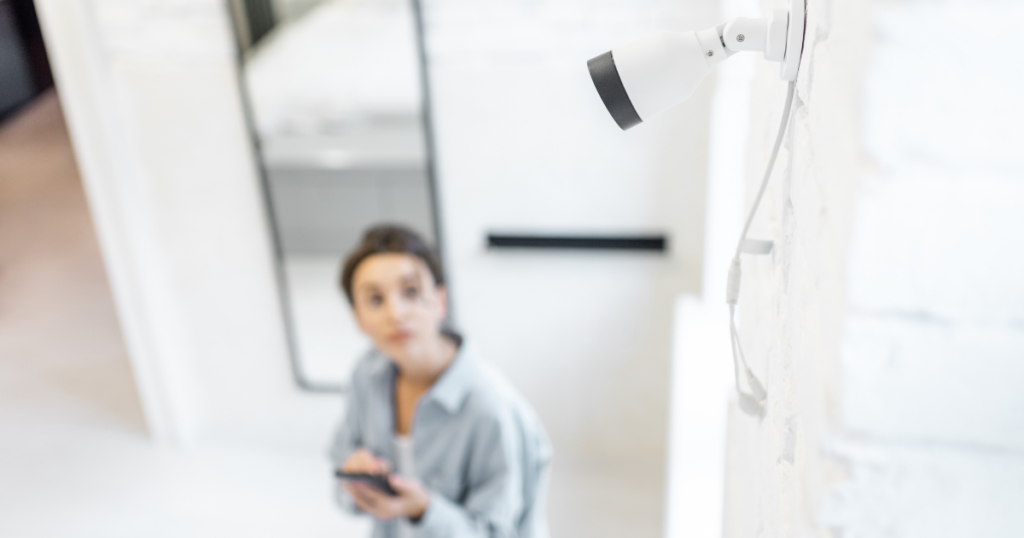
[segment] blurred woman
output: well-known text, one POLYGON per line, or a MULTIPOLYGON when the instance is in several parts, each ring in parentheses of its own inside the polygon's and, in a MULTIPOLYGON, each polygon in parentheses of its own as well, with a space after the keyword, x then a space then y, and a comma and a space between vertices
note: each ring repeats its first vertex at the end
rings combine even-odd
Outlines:
POLYGON ((444 328, 449 303, 439 258, 416 233, 398 226, 382 226, 371 229, 345 263, 340 281, 360 329, 372 340, 374 347, 354 369, 344 420, 335 436, 331 452, 335 467, 345 472, 386 475, 394 496, 365 482, 341 480, 337 495, 344 506, 375 517, 374 538, 436 537, 548 537, 544 507, 551 450, 545 431, 526 402, 499 374, 470 355, 458 334, 444 328))

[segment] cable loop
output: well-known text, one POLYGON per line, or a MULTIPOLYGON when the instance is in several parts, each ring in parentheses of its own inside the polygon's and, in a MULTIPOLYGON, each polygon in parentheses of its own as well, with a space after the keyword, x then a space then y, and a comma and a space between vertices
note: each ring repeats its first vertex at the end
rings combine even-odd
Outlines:
POLYGON ((765 192, 781 147, 785 132, 789 122, 795 90, 795 82, 789 82, 786 100, 778 132, 769 161, 755 199, 747 217, 730 266, 726 295, 730 318, 730 338, 734 364, 734 379, 741 409, 751 415, 762 415, 764 410, 763 403, 767 397, 767 393, 763 385, 750 369, 743 353, 735 320, 735 309, 738 302, 741 277, 741 255, 750 228, 765 192), (749 392, 743 390, 740 378, 741 367, 745 375, 749 392))

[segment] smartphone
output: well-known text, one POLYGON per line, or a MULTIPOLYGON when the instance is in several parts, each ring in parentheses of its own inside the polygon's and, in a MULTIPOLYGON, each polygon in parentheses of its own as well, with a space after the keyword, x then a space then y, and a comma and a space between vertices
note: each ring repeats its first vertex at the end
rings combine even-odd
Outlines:
POLYGON ((340 470, 335 470, 335 476, 340 479, 364 483, 390 496, 396 496, 397 492, 391 487, 388 478, 389 475, 358 473, 348 473, 340 470))

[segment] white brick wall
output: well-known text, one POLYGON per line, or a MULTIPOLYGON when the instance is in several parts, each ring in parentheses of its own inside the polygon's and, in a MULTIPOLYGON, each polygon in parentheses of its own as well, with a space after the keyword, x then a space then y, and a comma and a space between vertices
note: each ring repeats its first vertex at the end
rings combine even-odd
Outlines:
POLYGON ((817 525, 845 538, 874 537, 1019 537, 1024 529, 1024 512, 1021 508, 1024 497, 1024 458, 1014 452, 950 446, 946 443, 889 443, 875 439, 863 442, 833 440, 823 445, 829 457, 835 458, 849 469, 849 477, 827 494, 817 507, 817 525))
MULTIPOLYGON (((836 2, 809 0, 807 38, 790 136, 752 235, 777 241, 772 259, 745 259, 741 331, 755 370, 768 381, 769 401, 763 419, 731 412, 727 460, 725 536, 935 536, 1024 536, 1024 389, 1024 238, 1024 75, 1019 58, 1024 36, 1016 27, 1024 18, 1024 4, 1007 2, 836 2)), ((751 193, 770 148, 784 89, 772 66, 762 62, 754 85, 747 190, 751 193)))

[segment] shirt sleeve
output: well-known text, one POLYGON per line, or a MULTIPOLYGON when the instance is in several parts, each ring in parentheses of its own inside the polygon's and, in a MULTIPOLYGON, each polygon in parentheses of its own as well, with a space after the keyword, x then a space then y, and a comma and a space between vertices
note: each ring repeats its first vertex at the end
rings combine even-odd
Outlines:
POLYGON ((511 418, 498 416, 489 418, 478 430, 474 437, 472 455, 468 465, 467 489, 460 503, 448 498, 435 491, 430 491, 430 501, 424 514, 414 526, 417 538, 513 538, 517 536, 517 522, 523 510, 522 464, 520 436, 511 418))
MULTIPOLYGON (((352 383, 346 399, 344 418, 335 432, 329 452, 330 459, 332 463, 332 471, 340 469, 345 460, 362 445, 362 434, 363 430, 359 415, 358 398, 356 393, 358 384, 352 383)), ((356 507, 354 502, 341 485, 339 480, 334 481, 335 498, 338 504, 344 509, 353 513, 362 513, 356 507)))

